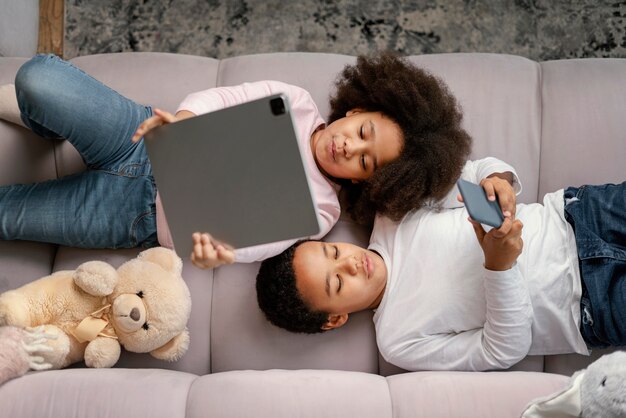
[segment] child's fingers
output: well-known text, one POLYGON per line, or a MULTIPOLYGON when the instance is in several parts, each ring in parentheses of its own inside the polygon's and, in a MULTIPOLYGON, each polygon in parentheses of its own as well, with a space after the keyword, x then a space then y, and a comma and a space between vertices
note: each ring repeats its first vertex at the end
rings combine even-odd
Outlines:
POLYGON ((229 264, 233 263, 235 258, 234 249, 228 245, 220 243, 214 239, 209 233, 199 233, 197 232, 192 234, 192 238, 194 245, 191 257, 192 263, 197 267, 204 269, 209 268, 213 268, 226 263, 229 264))
POLYGON ((151 117, 143 121, 138 127, 131 139, 134 143, 138 142, 147 132, 154 128, 163 124, 163 119, 158 116, 151 116, 151 117))
POLYGON ((192 253, 190 258, 193 265, 197 267, 198 268, 202 269, 206 268, 202 262, 195 256, 195 253, 192 253))
POLYGON ((516 212, 516 196, 513 188, 509 182, 505 180, 499 179, 500 180, 492 179, 495 180, 492 182, 496 196, 499 203, 501 209, 505 217, 510 217, 514 219, 516 212))
POLYGON ((523 223, 519 220, 516 219, 512 224, 510 234, 511 234, 516 237, 521 237, 523 228, 523 223))
POLYGON ((513 220, 509 217, 506 217, 500 227, 492 229, 490 232, 494 238, 499 239, 506 237, 510 232, 511 228, 513 224, 513 220))
POLYGON ((217 253, 211 239, 210 235, 206 233, 203 233, 201 238, 202 256, 206 261, 215 260, 217 257, 217 253))
POLYGON ((172 114, 166 111, 154 108, 154 115, 143 121, 139 126, 131 139, 135 143, 139 141, 145 134, 156 127, 160 126, 167 123, 172 123, 177 121, 176 117, 172 114))
POLYGON ((515 218, 516 202, 515 195, 510 187, 506 187, 497 191, 498 202, 502 211, 504 216, 507 217, 515 218))
POLYGON ((510 201, 510 198, 505 194, 506 195, 499 194, 498 197, 498 202, 501 210, 504 217, 512 217, 512 206, 513 206, 510 201))
POLYGON ((495 188, 492 182, 490 181, 482 181, 481 184, 486 194, 489 201, 495 201, 496 199, 496 193, 495 188))
POLYGON ((481 224, 468 217, 469 222, 471 223, 474 230, 476 236, 480 244, 482 242, 486 233, 481 224))
POLYGON ((166 111, 160 110, 162 109, 155 108, 154 110, 155 114, 159 116, 162 120, 168 123, 172 123, 176 121, 176 117, 172 114, 166 111))
POLYGON ((234 251, 227 249, 222 245, 218 245, 217 247, 217 251, 218 259, 224 263, 226 264, 230 264, 234 263, 235 255, 234 251))
POLYGON ((200 239, 196 240, 198 241, 194 240, 194 243, 192 255, 197 261, 200 261, 203 257, 203 247, 202 243, 200 239))

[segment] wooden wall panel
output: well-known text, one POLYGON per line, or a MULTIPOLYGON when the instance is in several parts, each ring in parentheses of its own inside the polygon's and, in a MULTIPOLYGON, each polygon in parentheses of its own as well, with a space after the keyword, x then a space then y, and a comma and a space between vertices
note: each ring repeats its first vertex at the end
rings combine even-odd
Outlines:
POLYGON ((53 53, 59 56, 63 57, 64 22, 64 0, 40 0, 39 11, 39 32, 37 53, 53 53))

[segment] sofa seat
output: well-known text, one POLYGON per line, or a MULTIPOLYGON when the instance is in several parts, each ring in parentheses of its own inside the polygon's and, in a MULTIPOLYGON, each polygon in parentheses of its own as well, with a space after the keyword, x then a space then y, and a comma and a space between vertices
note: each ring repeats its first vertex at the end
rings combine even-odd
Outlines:
POLYGON ((183 372, 155 369, 69 369, 29 375, 7 382, 0 392, 1 417, 116 417, 121 416, 163 418, 240 417, 306 418, 331 417, 389 418, 486 417, 518 417, 529 400, 558 390, 567 384, 568 378, 562 375, 534 372, 429 372, 409 373, 386 377, 369 373, 326 370, 272 370, 260 371, 246 370, 215 373, 201 376, 183 372))

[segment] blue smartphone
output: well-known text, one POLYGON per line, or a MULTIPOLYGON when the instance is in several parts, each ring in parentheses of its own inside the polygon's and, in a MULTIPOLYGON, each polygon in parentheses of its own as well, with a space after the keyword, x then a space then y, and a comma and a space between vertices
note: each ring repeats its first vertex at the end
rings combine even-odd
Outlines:
POLYGON ((461 179, 457 181, 457 185, 469 214, 472 219, 483 224, 498 228, 502 225, 504 218, 498 201, 489 201, 484 190, 480 185, 461 179))

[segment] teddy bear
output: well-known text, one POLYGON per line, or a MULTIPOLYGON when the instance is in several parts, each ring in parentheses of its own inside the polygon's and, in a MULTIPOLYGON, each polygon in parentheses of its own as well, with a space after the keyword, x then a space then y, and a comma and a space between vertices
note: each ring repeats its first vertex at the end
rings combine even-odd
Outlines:
POLYGON ((189 345, 189 335, 186 325, 190 315, 191 303, 190 293, 181 275, 183 262, 174 251, 159 246, 141 252, 137 257, 126 262, 117 269, 102 261, 91 261, 83 263, 75 271, 60 271, 0 295, 0 325, 10 325, 22 328, 41 326, 45 335, 50 336, 45 343, 53 349, 37 353, 45 363, 56 369, 84 360, 87 367, 101 368, 113 366, 118 361, 122 346, 129 351, 139 353, 149 353, 156 358, 169 361, 178 360, 186 351, 189 345))
POLYGON ((626 417, 626 351, 617 351, 610 354, 604 355, 584 369, 575 373, 570 380, 569 386, 556 394, 535 400, 529 404, 521 416, 523 418, 550 418, 554 417, 565 418, 575 417, 590 418, 600 417, 605 418, 621 418, 626 417))

